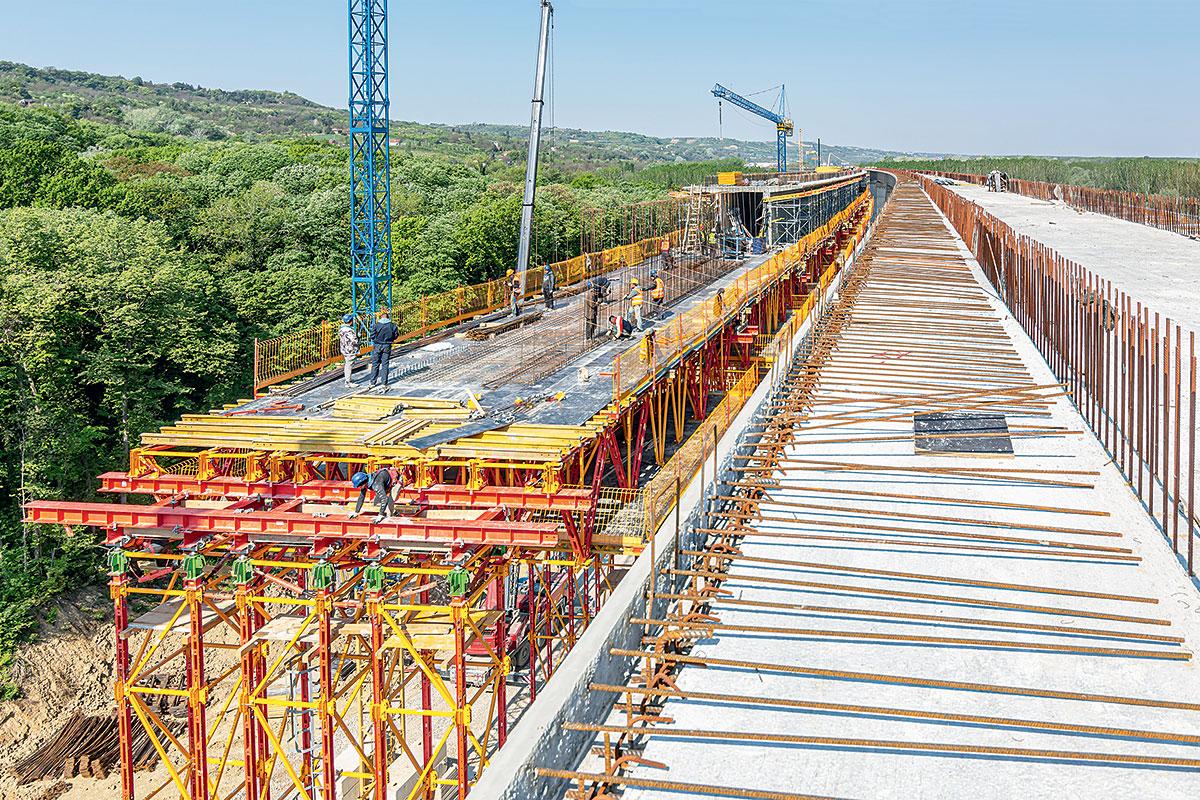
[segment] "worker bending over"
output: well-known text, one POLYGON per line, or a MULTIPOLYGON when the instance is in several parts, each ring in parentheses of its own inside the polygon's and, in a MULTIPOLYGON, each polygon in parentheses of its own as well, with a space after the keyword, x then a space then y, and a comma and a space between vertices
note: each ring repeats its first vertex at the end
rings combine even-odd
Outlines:
POLYGON ((633 326, 628 320, 621 316, 615 315, 609 315, 609 326, 610 334, 617 339, 628 337, 633 333, 633 326))
POLYGON ((392 345, 399 336, 399 329, 391 320, 386 309, 381 309, 378 319, 371 325, 370 336, 373 347, 371 362, 372 369, 370 379, 370 387, 376 387, 381 373, 384 392, 388 389, 389 381, 389 365, 392 345))
POLYGON ((623 299, 630 302, 630 307, 635 323, 636 329, 640 332, 643 328, 643 323, 642 308, 644 300, 644 296, 637 277, 631 280, 630 292, 623 299))
POLYGON ((373 500, 378 506, 379 511, 374 521, 376 523, 383 522, 387 517, 396 514, 395 503, 391 493, 395 480, 391 469, 384 467, 369 474, 359 471, 353 475, 351 481, 353 486, 359 490, 359 494, 354 511, 349 515, 352 520, 361 512, 369 491, 373 494, 373 500))
POLYGON ((342 323, 339 328, 339 350, 344 359, 344 381, 346 387, 353 387, 353 382, 351 377, 355 359, 360 349, 359 337, 353 325, 354 319, 353 314, 345 314, 342 319, 342 323))

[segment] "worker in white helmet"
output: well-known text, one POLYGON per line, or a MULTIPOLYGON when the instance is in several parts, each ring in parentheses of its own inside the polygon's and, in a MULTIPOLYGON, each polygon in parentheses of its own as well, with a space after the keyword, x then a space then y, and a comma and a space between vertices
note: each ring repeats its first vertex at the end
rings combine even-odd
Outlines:
POLYGON ((644 295, 637 278, 632 278, 631 283, 630 290, 623 299, 629 302, 636 329, 640 332, 643 328, 643 323, 642 308, 644 301, 644 295))

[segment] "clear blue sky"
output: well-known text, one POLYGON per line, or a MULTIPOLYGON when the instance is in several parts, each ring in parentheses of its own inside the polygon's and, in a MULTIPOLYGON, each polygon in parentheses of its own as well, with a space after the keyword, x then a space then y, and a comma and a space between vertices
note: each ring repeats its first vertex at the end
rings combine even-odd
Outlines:
MULTIPOLYGON (((980 153, 1200 156, 1200 107, 1196 94, 1200 0, 892 0, 557 0, 554 121, 560 126, 637 131, 663 136, 717 135, 716 102, 707 92, 715 81, 747 93, 786 82, 793 116, 807 139, 893 149, 980 153)), ((288 89, 337 108, 346 106, 346 0, 60 0, 52 2, 1 0, 0 59, 216 87, 288 89)), ((393 118, 435 122, 527 122, 531 92, 538 0, 392 0, 391 17, 393 118)), ((725 135, 742 138, 771 139, 772 130, 726 110, 725 135)))

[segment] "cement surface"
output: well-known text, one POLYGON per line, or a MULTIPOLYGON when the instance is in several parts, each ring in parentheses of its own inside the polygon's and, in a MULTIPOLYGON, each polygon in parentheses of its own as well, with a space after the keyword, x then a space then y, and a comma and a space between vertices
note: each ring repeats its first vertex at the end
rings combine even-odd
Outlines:
MULTIPOLYGON (((769 670, 774 665, 1195 703, 1200 695, 1200 669, 1189 655, 1200 639, 1200 594, 1071 404, 1060 394, 1047 401, 1048 417, 1010 412, 1009 425, 1060 429, 1053 437, 1013 439, 1014 455, 918 455, 907 436, 913 419, 893 419, 862 399, 884 391, 893 395, 1056 384, 1044 361, 1006 309, 987 291, 977 266, 946 224, 944 237, 889 242, 886 229, 874 259, 893 259, 896 273, 925 259, 963 259, 976 286, 961 290, 985 312, 950 311, 964 297, 951 287, 920 314, 925 333, 878 338, 868 324, 858 340, 852 325, 823 373, 812 414, 822 416, 853 410, 847 424, 807 423, 785 454, 810 463, 775 473, 782 483, 760 510, 759 531, 826 536, 822 539, 746 537, 725 588, 737 600, 830 607, 837 611, 767 609, 717 602, 713 608, 723 624, 820 629, 804 636, 718 631, 691 650, 695 656, 748 662, 747 667, 685 667, 676 679, 680 690, 877 707, 879 711, 768 708, 739 701, 667 700, 661 713, 673 722, 654 727, 767 733, 860 740, 858 744, 731 743, 652 735, 641 756, 669 767, 636 766, 629 774, 638 778, 849 798, 936 798, 1193 797, 1200 789, 1200 770, 1161 764, 1163 758, 1200 759, 1200 711, 892 683, 878 679, 799 676, 769 670), (1004 353, 973 369, 963 352, 946 359, 965 373, 905 378, 906 365, 943 346, 960 351, 973 343, 954 334, 956 312, 1004 353), (1012 478, 1010 471, 988 478, 895 472, 883 468, 938 466, 980 470, 1043 470, 1037 483, 1012 478), (970 715, 1095 727, 1089 732, 1033 729, 1003 722, 935 719, 936 714, 970 715), (1126 549, 1140 561, 1114 561, 1095 551, 1072 553, 1063 543, 1126 549), (833 489, 925 495, 931 500, 839 497, 833 489), (954 746, 1042 750, 1046 755, 950 752, 954 746), (753 579, 763 577, 831 584, 825 587, 771 585, 753 579), (933 615, 929 621, 861 615, 861 611, 933 615), (1182 643, 1121 638, 1129 634, 1182 636, 1182 643), (1065 646, 1145 651, 1132 653, 1054 651, 1065 646), (1162 732, 1194 739, 1121 734, 1115 728, 1162 732), (747 557, 809 562, 805 567, 750 562, 747 557), (877 635, 941 637, 941 641, 879 640, 877 635), (1145 758, 1141 764, 1118 764, 1103 753, 1145 758), (1057 751, 1099 754, 1092 761, 1054 756, 1057 751), (1040 509, 995 508, 994 501, 1037 505, 1040 509), (1169 624, 1089 617, 1080 614, 1135 617, 1169 624), (854 463, 882 469, 846 472, 836 465, 854 463), (909 576, 854 573, 854 569, 893 570, 909 576), (919 710, 928 718, 907 717, 881 709, 919 710), (1023 604, 1022 609, 985 606, 979 602, 1023 604), (1053 632, 1003 624, 1058 626, 1053 632), (1081 596, 1086 591, 1144 600, 1081 596), (913 383, 909 389, 879 386, 879 382, 913 383), (986 375, 993 370, 1008 374, 998 384, 986 375), (1022 543, 980 538, 989 536, 1020 538, 1022 543), (885 592, 921 593, 922 599, 885 592), (1058 487, 1045 480, 1083 484, 1058 487)), ((882 296, 855 306, 858 321, 904 315, 882 296)), ((622 797, 638 800, 669 800, 686 794, 630 788, 622 797)), ((607 723, 625 725, 624 714, 613 714, 607 723)))
POLYGON ((988 192, 984 187, 966 184, 957 184, 949 188, 976 203, 1011 226, 1014 230, 1048 246, 1115 285, 1135 300, 1191 330, 1200 332, 1200 241, 1171 232, 1097 213, 1078 211, 1062 202, 1043 201, 1017 194, 988 192))

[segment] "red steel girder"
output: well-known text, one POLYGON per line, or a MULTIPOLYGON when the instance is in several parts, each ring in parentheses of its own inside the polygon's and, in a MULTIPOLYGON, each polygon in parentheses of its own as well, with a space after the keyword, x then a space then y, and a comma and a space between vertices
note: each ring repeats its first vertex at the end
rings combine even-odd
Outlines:
MULTIPOLYGON (((296 499, 324 502, 347 502, 356 499, 359 492, 348 481, 316 480, 300 483, 291 482, 251 481, 234 477, 216 477, 205 480, 185 475, 171 475, 132 477, 123 472, 108 472, 100 476, 100 492, 143 494, 162 496, 213 496, 232 498, 260 496, 283 500, 296 499)), ((511 486, 487 486, 473 490, 461 485, 437 484, 423 489, 409 488, 400 490, 398 501, 445 507, 480 508, 505 508, 560 511, 584 511, 592 503, 592 492, 587 489, 562 489, 552 494, 546 494, 535 487, 511 486)))
POLYGON ((559 526, 551 523, 514 522, 502 519, 478 520, 432 519, 417 517, 394 517, 379 523, 372 522, 369 515, 352 519, 344 515, 317 516, 291 511, 248 511, 171 506, 139 506, 127 504, 39 501, 26 504, 26 523, 93 526, 108 530, 111 540, 123 529, 137 530, 139 535, 155 538, 154 530, 169 538, 177 538, 176 531, 202 535, 233 534, 254 542, 331 539, 365 540, 376 536, 382 543, 462 543, 513 546, 556 547, 560 539, 559 526))

